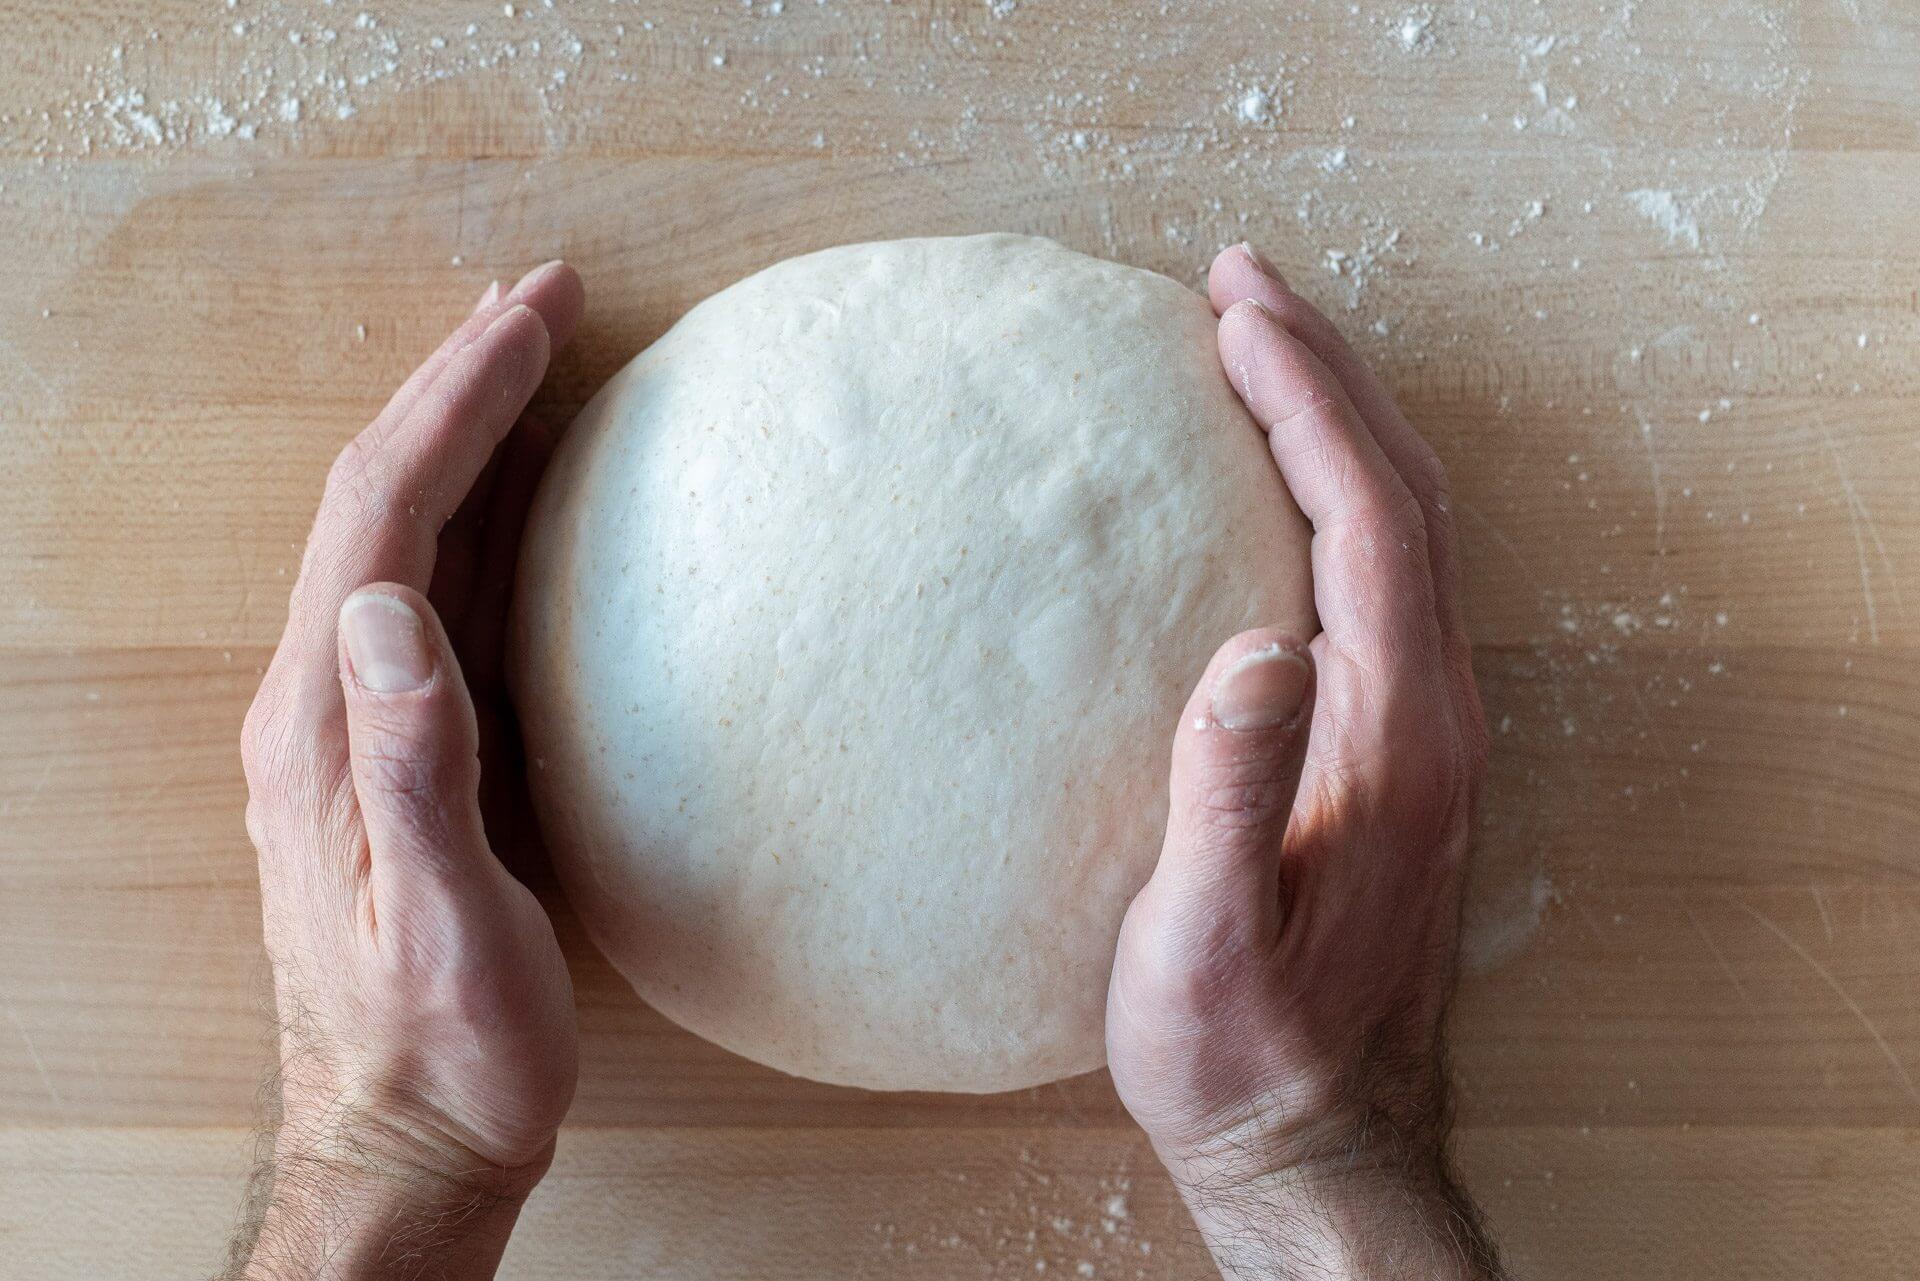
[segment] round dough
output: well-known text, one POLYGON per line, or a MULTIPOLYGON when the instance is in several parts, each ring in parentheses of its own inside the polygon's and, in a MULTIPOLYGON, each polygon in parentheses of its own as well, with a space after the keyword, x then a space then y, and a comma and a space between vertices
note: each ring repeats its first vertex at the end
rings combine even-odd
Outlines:
POLYGON ((1313 632, 1307 529, 1218 363, 1211 308, 1173 280, 1023 236, 989 235, 849 245, 780 263, 705 300, 607 384, 575 422, 541 487, 526 534, 513 617, 514 681, 540 821, 569 897, 597 944, 644 998, 677 1023, 736 1052, 800 1076, 869 1088, 988 1092, 1036 1084, 1101 1066, 1105 993, 1121 915, 1153 867, 1164 827, 1168 749, 1181 707, 1215 647, 1237 631, 1264 623, 1313 632))

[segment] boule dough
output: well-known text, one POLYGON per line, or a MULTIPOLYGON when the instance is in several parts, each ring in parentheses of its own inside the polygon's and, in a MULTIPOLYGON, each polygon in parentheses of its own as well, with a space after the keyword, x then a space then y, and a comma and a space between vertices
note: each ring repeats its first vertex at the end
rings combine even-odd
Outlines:
POLYGON ((849 245, 785 261, 708 298, 612 379, 577 418, 543 482, 525 536, 512 624, 512 673, 539 820, 569 898, 597 944, 647 1001, 679 1024, 747 1057, 808 1078, 873 1088, 982 1092, 1032 1085, 1101 1066, 1105 994, 1120 918, 1153 867, 1165 825, 1168 749, 1183 704, 1218 644, 1252 625, 1314 631, 1305 525, 1218 363, 1211 308, 1174 280, 1024 236, 989 235, 849 245))

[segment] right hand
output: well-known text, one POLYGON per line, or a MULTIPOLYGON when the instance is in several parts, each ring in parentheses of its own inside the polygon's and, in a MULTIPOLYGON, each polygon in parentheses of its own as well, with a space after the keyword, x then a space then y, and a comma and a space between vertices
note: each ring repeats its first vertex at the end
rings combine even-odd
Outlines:
POLYGON ((1312 569, 1322 633, 1308 642, 1267 630, 1235 636, 1217 654, 1181 716, 1173 747, 1170 818, 1161 859, 1124 921, 1110 992, 1107 1031, 1111 1072, 1121 1099, 1148 1133, 1229 1275, 1369 1276, 1374 1265, 1404 1277, 1490 1276, 1497 1264, 1444 1160, 1449 1105, 1440 1024, 1453 985, 1468 820, 1485 763, 1485 734, 1462 617, 1446 481, 1437 459, 1333 326, 1245 245, 1217 257, 1208 280, 1228 376, 1267 436, 1282 479, 1313 526, 1312 569))

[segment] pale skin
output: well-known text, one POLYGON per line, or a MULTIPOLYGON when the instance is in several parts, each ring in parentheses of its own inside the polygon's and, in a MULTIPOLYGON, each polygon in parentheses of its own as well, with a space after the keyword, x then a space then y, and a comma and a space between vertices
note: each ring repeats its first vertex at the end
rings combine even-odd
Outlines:
MULTIPOLYGON (((1217 257, 1208 278, 1224 368, 1269 439, 1279 473, 1310 521, 1319 636, 1254 631, 1224 640, 1173 732, 1169 825, 1157 869, 1125 917, 1109 997, 1107 1043, 1115 1088, 1167 1167, 1224 1275, 1239 1278, 1496 1278, 1494 1253, 1444 1159, 1449 1104, 1440 1028, 1453 980, 1463 853, 1486 748, 1462 622, 1444 473, 1388 395, 1332 327, 1247 246, 1217 257)), ((289 625, 244 727, 249 830, 259 851, 265 932, 283 1030, 277 1126, 226 1276, 361 1281, 492 1276, 524 1200, 546 1170, 578 1076, 577 1028, 568 973, 548 917, 511 869, 538 860, 501 681, 504 618, 525 507, 553 441, 524 413, 552 354, 578 326, 585 292, 572 268, 552 262, 486 297, 334 465, 292 598, 289 625)))

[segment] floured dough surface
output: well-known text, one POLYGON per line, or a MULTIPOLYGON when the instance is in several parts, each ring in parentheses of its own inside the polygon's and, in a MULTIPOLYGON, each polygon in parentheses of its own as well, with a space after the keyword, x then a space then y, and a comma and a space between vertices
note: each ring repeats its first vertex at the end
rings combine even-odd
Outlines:
POLYGON ((1120 916, 1153 867, 1164 825, 1168 747, 1183 703, 1217 644, 1251 625, 1314 631, 1305 530, 1259 434, 1220 371, 1208 304, 1172 280, 1025 237, 995 235, 851 245, 786 261, 710 297, 617 375, 579 416, 543 483, 526 535, 513 620, 514 681, 541 823, 569 896, 598 945, 645 999, 678 1023, 736 1052, 806 1078, 884 1089, 996 1092, 1100 1067, 1105 993, 1120 916))

